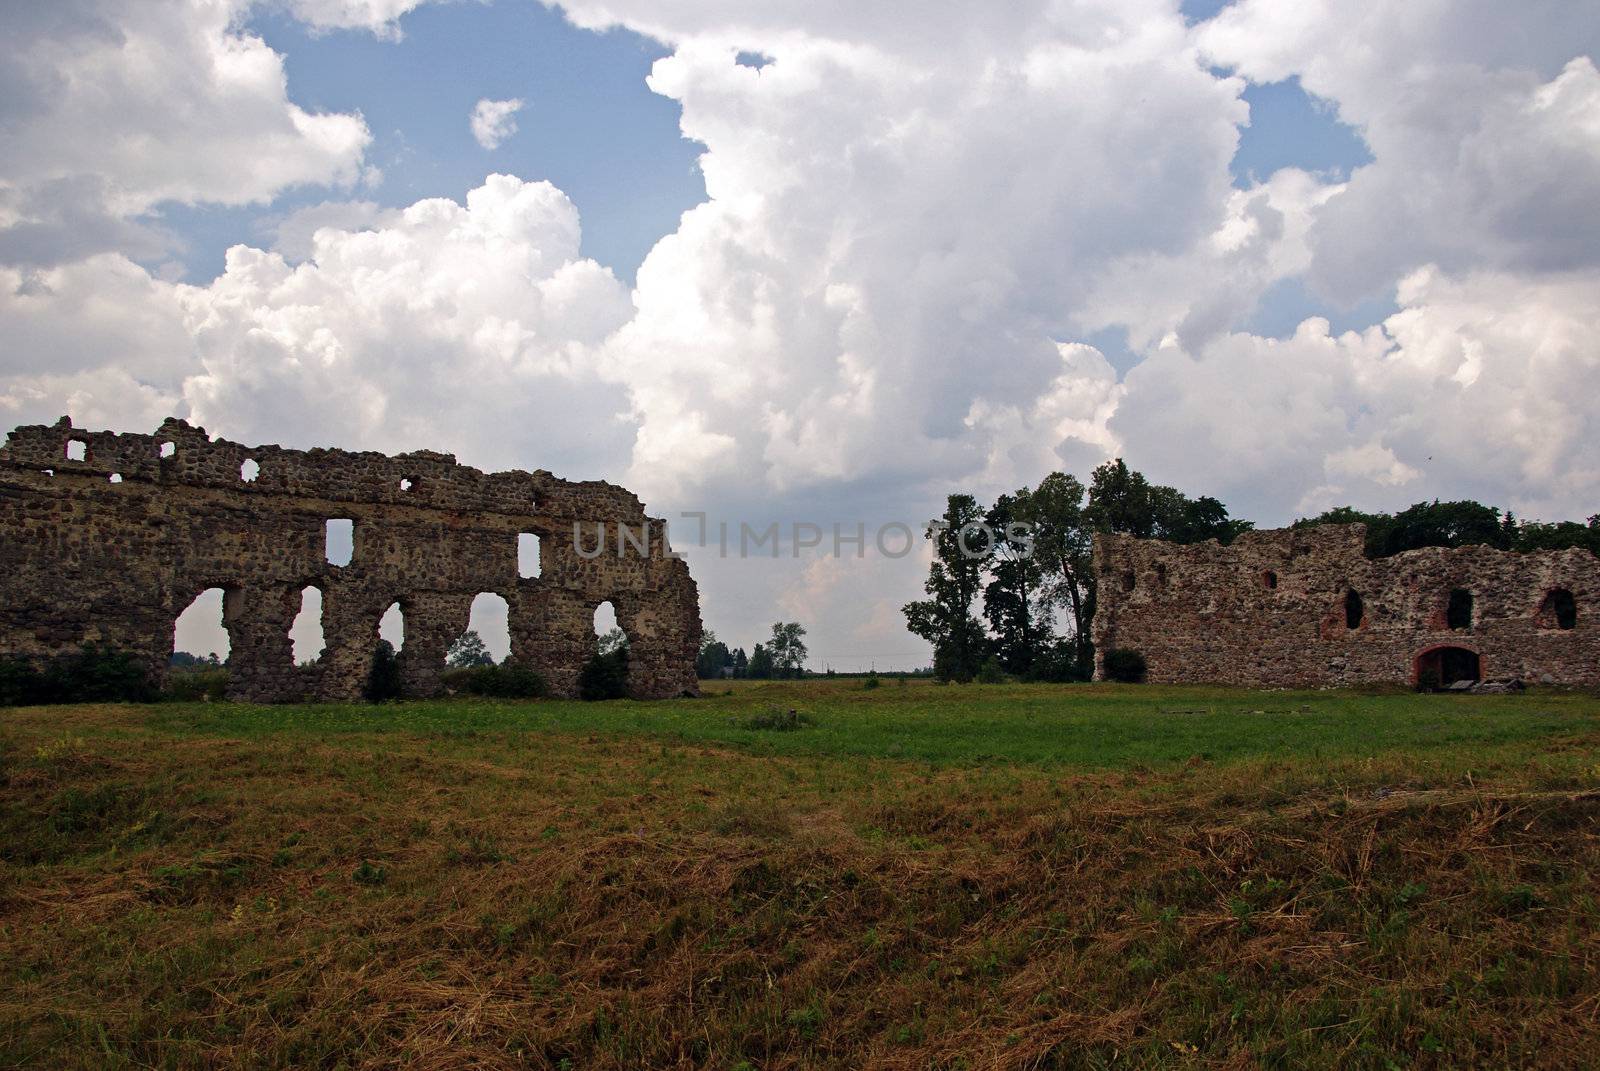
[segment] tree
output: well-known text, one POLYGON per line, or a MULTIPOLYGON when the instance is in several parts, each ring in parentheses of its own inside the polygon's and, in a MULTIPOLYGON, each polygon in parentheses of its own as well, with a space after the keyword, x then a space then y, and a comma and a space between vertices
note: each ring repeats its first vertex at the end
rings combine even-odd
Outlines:
POLYGON ((749 660, 743 647, 734 650, 732 661, 733 675, 737 678, 743 678, 749 675, 749 660))
POLYGON ((374 652, 365 691, 365 698, 373 703, 400 698, 402 690, 400 667, 395 649, 387 640, 379 640, 374 652))
POLYGON ((1048 617, 1036 614, 1034 602, 1041 583, 1042 569, 1035 553, 1031 530, 1023 525, 1024 504, 1028 491, 1025 487, 1013 495, 1002 494, 984 518, 994 536, 990 565, 990 580, 983 590, 983 614, 994 637, 995 654, 1004 669, 1015 674, 1024 674, 1030 671, 1038 657, 1043 633, 1048 626, 1048 617))
POLYGON ((1519 534, 1529 526, 1518 527, 1502 518, 1499 510, 1470 500, 1455 502, 1417 503, 1398 514, 1364 513, 1347 506, 1331 509, 1316 517, 1296 521, 1294 527, 1307 527, 1322 524, 1364 523, 1367 527, 1365 549, 1369 557, 1385 557, 1424 547, 1456 547, 1474 544, 1484 544, 1508 550, 1518 544, 1519 534))
POLYGON ((1034 554, 1040 570, 1040 601, 1048 607, 1057 605, 1065 610, 1072 631, 1071 638, 1079 665, 1088 666, 1092 661, 1090 631, 1093 609, 1092 533, 1084 511, 1085 488, 1073 475, 1053 471, 1030 493, 1025 487, 1016 493, 1018 518, 1033 525, 1034 554))
POLYGON ((446 658, 447 665, 453 668, 464 668, 493 665, 494 661, 480 635, 474 630, 469 629, 454 641, 448 651, 446 658))
POLYGON ((903 608, 909 630, 934 645, 934 672, 941 679, 968 682, 976 675, 988 653, 987 635, 972 613, 972 603, 979 593, 984 567, 994 548, 979 527, 983 515, 971 494, 950 494, 944 516, 929 525, 924 535, 934 544, 934 557, 924 589, 930 598, 906 604, 903 608))
POLYGON ((626 650, 629 645, 629 640, 625 632, 617 627, 613 627, 597 639, 597 652, 602 655, 611 654, 619 650, 626 650))
POLYGON ((696 663, 697 677, 702 680, 720 678, 723 674, 724 668, 732 663, 732 657, 726 645, 717 640, 714 633, 708 629, 703 632, 699 654, 696 663))
POLYGON ((808 652, 807 647, 803 640, 807 630, 798 623, 773 623, 768 649, 773 665, 775 675, 782 678, 800 678, 803 674, 803 668, 808 652))
POLYGON ((753 679, 771 679, 774 674, 774 662, 772 656, 762 644, 757 643, 749 659, 747 675, 753 679))

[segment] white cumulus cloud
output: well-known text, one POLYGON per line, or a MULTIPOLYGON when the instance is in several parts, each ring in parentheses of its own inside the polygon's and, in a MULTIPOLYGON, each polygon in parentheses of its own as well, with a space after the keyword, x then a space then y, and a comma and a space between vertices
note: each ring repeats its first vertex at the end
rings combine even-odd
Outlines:
POLYGON ((515 116, 524 106, 524 101, 519 98, 495 100, 485 98, 477 101, 470 118, 470 128, 475 139, 481 147, 487 150, 494 150, 517 131, 515 116))

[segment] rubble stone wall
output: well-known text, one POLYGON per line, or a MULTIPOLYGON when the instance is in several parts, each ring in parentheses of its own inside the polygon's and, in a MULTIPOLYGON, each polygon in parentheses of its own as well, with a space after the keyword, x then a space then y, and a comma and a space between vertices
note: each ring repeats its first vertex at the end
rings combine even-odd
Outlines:
POLYGON ((608 483, 563 481, 545 471, 485 473, 428 450, 398 455, 242 445, 208 437, 203 429, 170 418, 152 435, 82 431, 64 417, 59 424, 18 427, 0 450, 0 653, 44 660, 99 642, 146 659, 156 679, 165 676, 177 618, 202 591, 221 587, 230 649, 230 697, 258 701, 349 700, 363 692, 384 611, 398 601, 405 621, 400 664, 407 695, 438 695, 448 647, 467 627, 471 603, 479 593, 498 593, 509 605, 511 661, 539 670, 556 695, 574 695, 580 669, 597 648, 592 614, 608 600, 630 641, 629 690, 637 698, 672 697, 697 691, 694 665, 701 634, 697 589, 685 562, 669 555, 663 522, 647 517, 634 494, 608 483), (313 667, 296 668, 288 634, 308 585, 322 590, 325 651, 313 667), (343 567, 326 560, 326 521, 354 521, 354 557, 343 567), (524 533, 539 537, 539 575, 519 577, 517 540, 524 533))
POLYGON ((1587 687, 1600 685, 1600 559, 1583 549, 1518 553, 1484 547, 1426 548, 1374 560, 1364 554, 1364 524, 1247 532, 1231 544, 1181 545, 1120 535, 1097 536, 1094 551, 1098 598, 1093 626, 1098 678, 1103 677, 1103 653, 1115 647, 1136 649, 1146 657, 1151 682, 1227 684, 1256 687, 1415 683, 1420 667, 1449 648, 1476 654, 1481 679, 1509 678, 1587 687), (1453 592, 1458 604, 1454 622, 1450 613, 1453 592))

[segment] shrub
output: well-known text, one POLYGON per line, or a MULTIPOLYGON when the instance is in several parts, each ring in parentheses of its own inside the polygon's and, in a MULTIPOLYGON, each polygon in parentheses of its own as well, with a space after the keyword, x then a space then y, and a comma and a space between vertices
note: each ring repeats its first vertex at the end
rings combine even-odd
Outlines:
POLYGON ((794 709, 785 710, 781 708, 772 707, 761 713, 752 716, 741 722, 741 727, 752 730, 775 731, 791 731, 815 724, 811 717, 794 709))
POLYGON ((1147 675, 1147 667, 1145 657, 1135 649, 1117 648, 1106 652, 1104 660, 1105 676, 1111 680, 1123 683, 1143 683, 1147 675))
POLYGON ((579 696, 586 701, 601 701, 625 698, 627 694, 627 678, 628 648, 623 646, 606 653, 598 653, 585 664, 579 676, 579 696))
POLYGON ((540 674, 528 667, 514 664, 464 667, 448 670, 441 674, 441 681, 453 691, 494 698, 542 698, 548 695, 547 683, 540 674))
POLYGON ((387 640, 380 640, 374 652, 364 697, 370 702, 376 703, 399 698, 402 691, 399 661, 393 646, 387 640))
POLYGON ((875 672, 869 674, 863 684, 863 690, 871 690, 879 688, 881 684, 880 680, 875 672))
POLYGON ((220 668, 184 669, 170 671, 163 696, 165 700, 179 702, 214 701, 225 699, 229 676, 227 670, 220 668))
POLYGON ((984 662, 977 673, 976 680, 982 684, 998 684, 1006 682, 1006 674, 996 659, 991 658, 984 662))
POLYGON ((148 702, 157 698, 147 666, 133 655, 96 645, 86 645, 77 653, 53 660, 41 671, 25 659, 15 658, 0 662, 0 705, 22 705, 56 703, 120 702, 148 702))

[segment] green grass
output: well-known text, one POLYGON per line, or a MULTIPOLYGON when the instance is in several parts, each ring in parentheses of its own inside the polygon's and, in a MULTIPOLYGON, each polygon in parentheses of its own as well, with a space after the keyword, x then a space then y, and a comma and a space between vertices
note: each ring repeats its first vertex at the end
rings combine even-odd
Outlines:
POLYGON ((167 705, 151 708, 149 726, 161 732, 231 736, 366 733, 611 733, 732 746, 763 753, 909 759, 941 765, 996 763, 1114 768, 1167 765, 1197 758, 1220 762, 1287 753, 1302 759, 1372 755, 1396 749, 1426 751, 1505 746, 1529 748, 1565 735, 1592 732, 1600 722, 1600 704, 1591 696, 1569 693, 1505 696, 1268 692, 1170 687, 1014 685, 943 686, 922 680, 865 691, 858 680, 792 682, 714 682, 697 701, 587 703, 554 701, 527 703, 473 699, 374 705, 257 706, 226 704, 167 705), (775 733, 746 727, 752 716, 770 708, 800 710, 815 722, 802 731, 775 733))
POLYGON ((0 1068, 441 1067, 629 1069, 974 1068, 1411 1068, 1588 1066, 1600 1043, 1600 700, 1575 694, 1475 697, 1058 686, 941 686, 840 681, 714 684, 707 699, 663 703, 449 702, 380 706, 259 707, 225 704, 35 708, 0 712, 0 1068))

